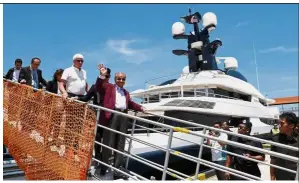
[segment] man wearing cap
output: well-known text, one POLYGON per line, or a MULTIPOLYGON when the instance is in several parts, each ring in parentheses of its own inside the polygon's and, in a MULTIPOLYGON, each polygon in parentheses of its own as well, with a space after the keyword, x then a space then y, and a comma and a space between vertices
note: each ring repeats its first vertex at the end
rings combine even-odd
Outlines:
MULTIPOLYGON (((279 130, 280 130, 279 134, 275 135, 272 140, 274 142, 296 147, 298 146, 298 140, 297 142, 296 132, 297 118, 295 114, 291 112, 285 112, 280 115, 279 120, 280 126, 279 130)), ((295 174, 293 173, 272 167, 270 167, 270 172, 271 180, 295 180, 295 174)), ((297 169, 297 163, 292 161, 285 160, 275 156, 270 156, 271 160, 271 162, 269 163, 279 166, 296 171, 297 169)), ((290 156, 299 157, 299 153, 295 151, 280 147, 274 146, 272 144, 271 148, 271 152, 272 151, 288 155, 290 156)))
MULTIPOLYGON (((226 162, 226 166, 245 173, 259 177, 261 177, 261 173, 258 166, 258 163, 256 162, 239 157, 233 156, 229 154, 227 154, 226 162)), ((227 151, 237 154, 242 155, 245 157, 261 161, 265 161, 265 155, 261 153, 245 149, 230 145, 227 145, 227 151)), ((251 129, 252 127, 252 123, 246 120, 243 120, 238 126, 238 133, 241 134, 250 136, 251 129)), ((262 144, 259 142, 254 141, 246 139, 241 137, 235 137, 237 136, 233 137, 231 141, 260 148, 262 148, 262 144)), ((231 180, 245 180, 245 179, 233 175, 229 175, 231 174, 227 172, 225 174, 226 179, 231 180)))
POLYGON ((62 96, 65 100, 68 97, 76 97, 74 96, 82 97, 87 91, 88 87, 87 80, 87 76, 86 71, 82 68, 84 60, 84 59, 83 55, 78 53, 73 56, 73 65, 70 67, 64 70, 64 71, 61 78, 62 82, 59 82, 59 88, 62 94, 62 96), (63 86, 66 85, 66 88, 63 86))
MULTIPOLYGON (((61 91, 63 100, 68 98, 66 97, 83 97, 88 87, 87 80, 87 76, 86 72, 82 67, 84 60, 83 55, 78 53, 73 56, 73 65, 70 67, 65 69, 62 75, 61 80, 59 83, 59 90, 61 91), (66 88, 63 86, 66 85, 66 88)), ((64 109, 66 112, 66 125, 65 123, 66 132, 64 136, 65 142, 67 146, 73 146, 75 151, 75 160, 79 160, 76 152, 79 148, 79 137, 82 132, 83 120, 80 116, 84 116, 84 105, 79 105, 75 103, 66 103, 64 109), (71 134, 74 136, 72 137, 68 136, 71 134)))

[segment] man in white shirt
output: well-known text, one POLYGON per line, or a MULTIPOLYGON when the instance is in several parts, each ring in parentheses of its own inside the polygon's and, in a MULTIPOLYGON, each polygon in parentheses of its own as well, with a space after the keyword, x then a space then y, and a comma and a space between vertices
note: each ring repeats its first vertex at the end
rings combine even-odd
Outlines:
POLYGON ((59 88, 62 94, 62 96, 65 100, 68 97, 73 97, 77 96, 79 97, 84 96, 85 92, 89 91, 88 90, 87 77, 86 71, 82 68, 84 60, 84 58, 82 54, 75 54, 73 57, 73 65, 70 67, 65 69, 61 78, 62 82, 59 82, 59 88), (63 86, 66 85, 66 88, 63 86))
MULTIPOLYGON (((217 141, 209 139, 207 141, 207 145, 209 145, 216 149, 211 149, 212 159, 213 162, 223 166, 225 165, 226 157, 226 153, 223 152, 218 150, 218 149, 222 150, 226 150, 226 146, 224 143, 217 141)), ((228 140, 228 137, 226 133, 222 133, 215 131, 211 131, 210 130, 209 135, 214 137, 218 137, 219 140, 228 140)), ((225 180, 224 172, 217 170, 215 170, 218 180, 225 180)), ((217 123, 214 123, 213 127, 216 128, 220 129, 221 125, 221 123, 219 122, 215 122, 217 123)))
MULTIPOLYGON (((75 54, 73 57, 73 64, 71 67, 64 69, 61 79, 59 83, 59 90, 61 91, 63 100, 68 98, 66 97, 76 97, 76 96, 80 97, 84 96, 84 95, 88 88, 86 71, 82 67, 84 60, 83 54, 75 54)), ((64 139, 66 140, 66 146, 70 146, 72 144, 74 148, 76 154, 75 159, 78 160, 77 152, 76 152, 79 148, 79 138, 82 132, 82 128, 84 120, 83 120, 82 116, 84 116, 84 105, 79 105, 76 103, 66 103, 64 109, 66 112, 66 126, 65 124, 66 131, 71 132, 74 137, 67 141, 67 138, 71 138, 69 136, 70 133, 65 133, 64 139)))
POLYGON ((19 78, 19 75, 21 70, 22 64, 22 60, 18 58, 18 59, 15 60, 15 67, 10 69, 9 70, 5 76, 5 78, 11 80, 15 82, 18 82, 19 78))

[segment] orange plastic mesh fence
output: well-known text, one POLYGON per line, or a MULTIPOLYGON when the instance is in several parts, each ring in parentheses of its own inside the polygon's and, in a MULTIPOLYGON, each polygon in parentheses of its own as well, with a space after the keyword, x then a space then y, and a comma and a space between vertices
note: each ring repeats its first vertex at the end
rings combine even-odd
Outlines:
POLYGON ((18 166, 25 172, 25 176, 27 180, 86 180, 86 177, 92 153, 93 147, 94 133, 96 118, 95 110, 85 104, 75 102, 65 101, 60 97, 40 91, 35 91, 30 87, 13 83, 8 81, 3 81, 3 108, 4 112, 3 131, 3 139, 4 143, 8 148, 10 153, 16 161, 18 166))

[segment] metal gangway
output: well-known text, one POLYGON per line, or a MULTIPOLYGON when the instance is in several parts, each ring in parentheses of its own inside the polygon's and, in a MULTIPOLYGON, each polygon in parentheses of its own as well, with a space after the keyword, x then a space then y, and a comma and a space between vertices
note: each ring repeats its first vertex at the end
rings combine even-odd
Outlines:
MULTIPOLYGON (((298 180, 299 162, 299 158, 292 156, 271 151, 272 150, 263 149, 227 140, 220 140, 216 137, 213 137, 206 134, 208 130, 218 131, 218 132, 233 136, 242 137, 242 138, 267 144, 287 149, 299 153, 299 148, 257 138, 223 130, 200 124, 166 116, 149 113, 147 114, 159 117, 161 119, 171 120, 181 124, 188 125, 202 129, 201 131, 193 131, 187 128, 183 128, 176 126, 167 125, 160 122, 138 117, 136 112, 134 115, 122 113, 118 111, 112 110, 99 106, 75 100, 72 102, 84 103, 88 106, 94 108, 97 115, 97 119, 99 119, 101 109, 102 110, 107 111, 117 115, 121 115, 129 119, 133 120, 131 132, 130 134, 123 133, 99 124, 97 126, 104 129, 125 136, 129 142, 128 151, 120 151, 110 147, 94 139, 94 143, 111 150, 115 153, 119 153, 126 157, 124 167, 127 168, 130 160, 134 160, 159 171, 161 171, 162 176, 161 180, 166 180, 167 175, 180 180, 195 180, 199 177, 201 165, 208 167, 211 169, 219 170, 247 180, 262 180, 262 178, 227 167, 209 161, 202 158, 203 148, 216 149, 214 148, 204 143, 206 139, 210 139, 233 146, 253 151, 280 158, 289 161, 297 163, 297 171, 293 170, 250 158, 224 150, 217 149, 222 152, 259 163, 265 165, 286 171, 291 173, 296 174, 296 180, 298 180), (159 164, 141 157, 136 154, 131 153, 134 141, 156 149, 165 153, 164 164, 159 164), (134 132, 136 127, 138 127, 164 135, 167 137, 168 141, 165 147, 161 146, 139 139, 134 132), (193 175, 187 175, 181 172, 175 170, 168 167, 170 155, 179 157, 197 164, 193 175), (172 148, 172 142, 175 140, 187 141, 199 147, 199 152, 197 157, 179 151, 172 148), (176 132, 186 134, 191 136, 195 136, 198 140, 197 142, 192 141, 192 142, 174 135, 176 132), (159 129, 153 128, 148 128, 142 125, 137 124, 137 120, 139 123, 150 124, 160 128, 159 129)), ((114 171, 120 172, 133 180, 149 180, 149 178, 131 171, 125 171, 116 168, 109 164, 107 164, 92 156, 91 160, 107 167, 114 171)), ((47 91, 41 90, 35 90, 38 92, 43 92, 48 93, 47 91)), ((101 180, 99 178, 92 176, 92 178, 101 180)), ((95 129, 95 135, 97 132, 97 127, 95 129)))

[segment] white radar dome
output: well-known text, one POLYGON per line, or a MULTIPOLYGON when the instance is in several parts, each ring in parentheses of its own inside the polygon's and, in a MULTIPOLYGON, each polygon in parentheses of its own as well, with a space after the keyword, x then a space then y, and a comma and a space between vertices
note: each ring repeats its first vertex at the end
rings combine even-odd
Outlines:
POLYGON ((189 66, 185 66, 182 71, 184 75, 185 74, 188 74, 189 72, 189 66))
POLYGON ((206 27, 212 24, 216 26, 217 24, 217 18, 215 14, 211 12, 208 12, 204 14, 202 18, 203 22, 203 26, 206 27))
POLYGON ((179 22, 175 22, 172 26, 172 35, 179 35, 184 34, 185 30, 185 27, 183 23, 179 22))
POLYGON ((238 67, 238 61, 233 57, 229 57, 225 59, 224 64, 225 69, 229 69, 236 70, 238 67))

